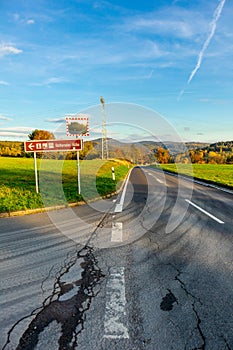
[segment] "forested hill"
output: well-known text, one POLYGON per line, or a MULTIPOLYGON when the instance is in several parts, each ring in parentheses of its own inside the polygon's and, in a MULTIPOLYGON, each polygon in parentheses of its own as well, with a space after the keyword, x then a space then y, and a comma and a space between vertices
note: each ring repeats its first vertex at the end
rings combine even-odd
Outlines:
POLYGON ((156 149, 161 148, 167 149, 172 156, 185 152, 186 150, 193 149, 203 149, 209 146, 210 145, 209 143, 197 142, 184 142, 186 143, 178 142, 166 141, 162 142, 154 141, 142 141, 139 143, 152 150, 156 151, 156 149))
MULTIPOLYGON (((137 143, 125 143, 112 139, 108 139, 108 150, 109 158, 117 158, 130 160, 134 163, 144 164, 148 163, 152 163, 156 161, 160 163, 185 163, 190 162, 204 164, 202 163, 221 164, 233 164, 233 141, 227 141, 210 144, 206 143, 190 142, 185 143, 173 142, 142 141, 137 143)), ((0 141, 0 157, 32 157, 34 153, 25 153, 24 148, 24 143, 19 141, 0 141)), ((88 159, 101 158, 101 139, 84 142, 84 149, 80 153, 80 159, 88 159)), ((46 153, 46 157, 60 159, 76 159, 76 152, 52 152, 46 153)), ((38 153, 38 158, 43 155, 38 153)))
POLYGON ((222 142, 219 142, 211 144, 204 149, 206 149, 210 150, 208 151, 221 152, 233 152, 233 141, 226 141, 222 142))

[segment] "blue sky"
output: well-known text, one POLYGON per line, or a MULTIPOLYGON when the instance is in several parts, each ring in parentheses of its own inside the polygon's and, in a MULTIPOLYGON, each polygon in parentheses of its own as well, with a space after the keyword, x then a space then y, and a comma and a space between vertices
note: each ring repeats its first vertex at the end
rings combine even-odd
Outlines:
MULTIPOLYGON (((184 141, 199 141, 212 142, 233 139, 233 24, 232 19, 233 3, 227 0, 199 0, 195 1, 183 0, 160 1, 154 0, 139 1, 135 0, 96 1, 82 0, 60 1, 50 0, 1 0, 0 5, 1 16, 0 29, 0 139, 5 140, 26 140, 29 132, 35 128, 53 131, 60 127, 66 115, 81 112, 90 114, 90 126, 93 130, 92 137, 98 136, 97 126, 101 121, 101 114, 99 110, 100 96, 104 96, 106 104, 121 103, 123 108, 125 103, 135 104, 158 113, 161 119, 173 127, 184 141)), ((158 128, 159 119, 151 115, 143 121, 143 113, 139 116, 131 110, 134 116, 124 115, 123 120, 116 115, 106 112, 107 122, 135 123, 136 129, 141 126, 155 133, 158 128)))

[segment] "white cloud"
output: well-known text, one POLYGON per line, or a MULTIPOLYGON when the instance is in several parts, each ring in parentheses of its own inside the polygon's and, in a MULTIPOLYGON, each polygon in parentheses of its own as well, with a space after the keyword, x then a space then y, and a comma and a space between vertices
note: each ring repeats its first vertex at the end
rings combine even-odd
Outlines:
POLYGON ((17 48, 10 44, 1 43, 0 46, 0 57, 4 57, 3 56, 11 54, 16 55, 22 53, 23 51, 17 48))
POLYGON ((25 22, 30 25, 32 24, 35 24, 35 20, 31 19, 29 19, 25 22))
POLYGON ((28 139, 28 134, 34 130, 35 130, 35 128, 29 127, 9 127, 7 128, 0 128, 0 137, 3 138, 3 137, 5 138, 24 139, 28 139))
POLYGON ((94 127, 90 129, 90 132, 94 134, 94 133, 97 134, 101 134, 102 136, 102 129, 97 127, 94 127))
POLYGON ((5 116, 4 115, 0 115, 0 120, 9 121, 13 120, 12 119, 5 116))
POLYGON ((0 85, 2 85, 7 86, 11 84, 5 81, 1 80, 0 81, 0 85))
POLYGON ((64 78, 60 77, 52 77, 50 78, 44 83, 49 84, 54 84, 61 83, 66 81, 64 78))
POLYGON ((52 77, 40 83, 33 83, 30 85, 37 86, 47 86, 52 84, 56 84, 68 82, 67 81, 65 78, 61 77, 52 77))
POLYGON ((161 10, 148 13, 144 13, 143 15, 139 16, 130 17, 126 18, 124 23, 117 25, 118 30, 128 31, 133 33, 137 32, 150 33, 156 34, 162 36, 172 37, 186 39, 191 39, 197 35, 202 35, 206 29, 208 25, 205 19, 203 14, 199 12, 188 10, 178 6, 174 6, 170 7, 165 7, 161 10))
POLYGON ((179 36, 184 38, 188 38, 192 36, 193 35, 193 31, 192 26, 188 22, 176 20, 168 20, 146 19, 142 18, 137 20, 134 23, 134 29, 139 30, 141 30, 146 29, 147 31, 161 33, 170 34, 168 33, 173 33, 174 36, 179 36))
POLYGON ((19 21, 20 17, 21 16, 17 13, 15 13, 14 12, 13 17, 15 21, 19 21))
POLYGON ((18 13, 14 13, 13 16, 13 17, 15 21, 16 22, 20 23, 25 24, 25 23, 29 25, 35 24, 35 20, 31 18, 27 19, 26 19, 19 14, 18 13))
POLYGON ((4 128, 0 128, 0 132, 6 132, 21 133, 30 132, 34 130, 36 128, 30 127, 25 127, 17 126, 19 127, 15 126, 17 127, 10 127, 4 128))
POLYGON ((65 117, 61 118, 49 119, 44 120, 47 122, 54 123, 62 123, 66 121, 65 118, 65 117))

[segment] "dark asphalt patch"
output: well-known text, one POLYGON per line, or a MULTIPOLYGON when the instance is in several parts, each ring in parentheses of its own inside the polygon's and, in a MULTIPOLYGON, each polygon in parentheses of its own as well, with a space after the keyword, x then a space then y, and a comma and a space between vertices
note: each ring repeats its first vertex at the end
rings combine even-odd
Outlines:
MULTIPOLYGON (((74 349, 77 345, 78 334, 84 329, 84 322, 85 312, 89 310, 91 304, 92 298, 99 294, 95 287, 100 283, 100 281, 104 276, 98 266, 98 262, 94 256, 92 248, 86 246, 77 252, 66 264, 66 269, 62 268, 54 284, 54 294, 45 300, 43 308, 38 312, 20 339, 18 344, 16 350, 33 350, 38 343, 40 333, 42 333, 47 326, 54 321, 57 321, 61 326, 61 334, 58 342, 59 346, 59 350, 69 350, 74 349), (71 283, 64 283, 65 274, 78 263, 82 269, 81 278, 71 283), (74 287, 75 292, 70 297, 64 300, 62 298, 66 293, 70 293, 74 287), (61 281, 61 277, 63 277, 63 282, 61 281), (60 296, 62 300, 58 300, 60 296)), ((3 349, 10 343, 10 331, 8 340, 3 349)), ((11 332, 14 328, 13 325, 11 332)), ((17 324, 21 321, 19 320, 17 324)))
POLYGON ((169 294, 168 292, 165 297, 162 298, 162 303, 161 301, 160 308, 164 311, 171 311, 173 308, 173 304, 176 302, 178 305, 178 301, 174 294, 169 290, 168 289, 169 294))

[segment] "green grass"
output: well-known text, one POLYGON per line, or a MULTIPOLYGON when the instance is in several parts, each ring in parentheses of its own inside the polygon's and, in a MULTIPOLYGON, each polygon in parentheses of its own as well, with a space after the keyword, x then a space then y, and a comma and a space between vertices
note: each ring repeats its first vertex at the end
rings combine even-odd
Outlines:
POLYGON ((179 172, 180 174, 184 174, 193 176, 199 179, 206 180, 213 182, 220 185, 224 185, 228 186, 233 187, 233 164, 225 164, 221 165, 217 164, 161 164, 160 166, 162 169, 174 172, 179 172))
POLYGON ((67 205, 67 203, 78 202, 83 200, 87 201, 99 197, 103 197, 116 191, 120 186, 128 171, 128 163, 111 160, 107 161, 95 160, 90 160, 80 161, 81 183, 81 195, 78 194, 77 177, 77 165, 76 161, 70 160, 60 161, 62 160, 51 160, 45 159, 37 160, 38 168, 40 193, 37 194, 35 188, 35 180, 33 159, 27 158, 14 158, 0 157, 0 212, 10 212, 19 210, 32 209, 57 205, 67 205), (112 167, 116 168, 115 169, 116 182, 112 180, 112 167))

